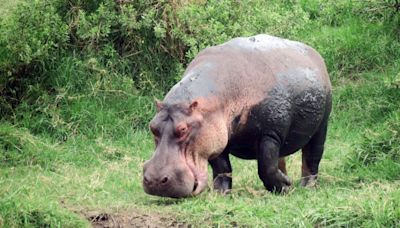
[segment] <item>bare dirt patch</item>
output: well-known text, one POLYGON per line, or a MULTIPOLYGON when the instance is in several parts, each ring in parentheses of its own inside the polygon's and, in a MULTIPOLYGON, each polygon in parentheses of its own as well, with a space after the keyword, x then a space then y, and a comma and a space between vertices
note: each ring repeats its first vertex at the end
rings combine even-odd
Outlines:
POLYGON ((137 227, 144 227, 148 228, 159 227, 174 227, 187 228, 192 226, 178 221, 174 218, 161 215, 157 214, 145 214, 134 211, 127 212, 121 213, 109 213, 94 211, 84 212, 82 213, 89 222, 96 228, 114 228, 137 227))

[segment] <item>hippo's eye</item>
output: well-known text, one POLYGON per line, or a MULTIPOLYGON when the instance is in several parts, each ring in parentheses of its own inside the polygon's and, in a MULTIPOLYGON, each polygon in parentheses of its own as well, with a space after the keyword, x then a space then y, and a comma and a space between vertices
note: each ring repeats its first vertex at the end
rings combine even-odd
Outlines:
POLYGON ((186 123, 181 123, 179 124, 178 124, 175 130, 175 133, 178 138, 182 138, 183 137, 187 134, 188 130, 188 127, 186 123))

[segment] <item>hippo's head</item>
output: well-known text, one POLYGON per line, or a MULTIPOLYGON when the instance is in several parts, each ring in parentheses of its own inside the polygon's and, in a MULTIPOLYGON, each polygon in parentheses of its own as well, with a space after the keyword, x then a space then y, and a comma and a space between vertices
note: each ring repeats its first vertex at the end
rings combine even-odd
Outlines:
POLYGON ((159 196, 178 198, 196 195, 203 191, 207 185, 207 169, 208 159, 215 157, 224 149, 227 143, 227 132, 226 127, 221 119, 221 112, 209 112, 201 107, 201 102, 196 101, 185 104, 170 104, 157 102, 157 113, 150 123, 150 129, 154 136, 156 147, 153 157, 145 163, 143 177, 143 186, 146 193, 159 196))

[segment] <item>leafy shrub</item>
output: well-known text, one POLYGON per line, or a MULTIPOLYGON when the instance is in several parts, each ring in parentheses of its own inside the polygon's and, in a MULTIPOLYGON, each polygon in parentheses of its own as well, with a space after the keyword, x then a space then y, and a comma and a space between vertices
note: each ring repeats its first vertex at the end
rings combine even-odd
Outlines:
POLYGON ((202 48, 224 42, 233 37, 265 33, 306 41, 322 53, 331 72, 346 77, 352 73, 383 66, 391 63, 400 56, 400 45, 394 24, 384 22, 389 19, 376 13, 365 13, 368 5, 360 2, 308 0, 299 1, 251 1, 247 3, 239 1, 156 1, 140 0, 136 1, 94 0, 46 1, 28 1, 18 6, 13 14, 0 22, 0 111, 1 117, 28 129, 35 134, 46 133, 61 141, 77 134, 95 135, 99 133, 116 136, 126 130, 145 127, 154 111, 152 102, 153 96, 160 98, 181 76, 185 67, 202 48))
POLYGON ((183 70, 178 60, 170 55, 162 44, 162 37, 156 29, 159 20, 163 20, 163 13, 166 3, 148 4, 148 1, 138 1, 127 4, 110 0, 104 1, 36 1, 20 5, 12 16, 2 22, 0 46, 1 56, 0 108, 1 116, 30 129, 35 133, 48 133, 58 139, 64 139, 71 134, 95 132, 99 129, 111 129, 116 132, 127 128, 116 128, 115 123, 119 121, 121 125, 136 128, 146 126, 153 109, 152 95, 161 93, 183 70), (104 126, 93 125, 93 119, 104 126), (83 107, 77 109, 72 107, 83 107))
POLYGON ((164 93, 180 78, 184 67, 199 50, 207 46, 223 42, 232 37, 266 32, 278 35, 292 35, 307 21, 307 16, 298 5, 275 2, 255 2, 250 4, 228 1, 214 1, 185 4, 176 2, 122 1, 107 0, 99 1, 37 1, 21 4, 11 17, 2 22, 5 26, 1 30, 3 35, 0 43, 5 47, 0 63, 4 67, 0 72, 4 80, 0 84, 2 112, 16 123, 28 128, 34 133, 49 133, 59 139, 75 133, 98 132, 90 120, 100 121, 104 125, 103 129, 115 129, 115 121, 119 121, 123 118, 123 125, 135 128, 146 126, 153 110, 152 105, 152 96, 164 93), (258 10, 250 16, 246 15, 254 9, 258 10), (132 122, 129 122, 124 116, 131 116, 132 122), (80 97, 72 101, 68 99, 73 97, 80 97), (133 107, 125 112, 124 107, 133 107), (83 124, 87 115, 87 124, 83 124), (218 15, 213 20, 211 15, 218 15), (104 112, 111 114, 105 117, 104 112), (85 106, 86 109, 76 108, 85 106))
POLYGON ((302 10, 300 6, 289 1, 282 2, 278 1, 253 1, 244 3, 239 1, 221 1, 213 0, 206 3, 189 5, 178 12, 178 17, 180 20, 181 31, 177 31, 179 36, 183 37, 183 41, 189 48, 187 55, 191 60, 197 53, 205 47, 222 43, 234 37, 243 36, 249 36, 262 33, 286 37, 291 37, 303 27, 307 23, 308 15, 302 10))
POLYGON ((45 79, 40 75, 44 71, 47 65, 56 64, 58 56, 62 53, 66 46, 68 39, 67 26, 56 12, 56 8, 47 1, 35 1, 31 3, 20 4, 12 16, 2 21, 1 20, 0 40, 0 115, 10 114, 15 106, 27 95, 26 92, 31 84, 45 84, 45 79))
POLYGON ((169 87, 175 74, 181 73, 180 58, 175 50, 180 48, 165 34, 165 29, 161 26, 167 23, 171 6, 168 2, 155 2, 141 1, 130 2, 107 0, 99 4, 98 8, 92 12, 87 12, 84 8, 77 11, 69 11, 72 16, 69 23, 74 25, 71 29, 71 33, 74 38, 73 45, 83 51, 83 55, 96 59, 101 66, 120 76, 127 76, 133 79, 135 87, 142 92, 149 94, 158 90, 162 91, 169 87))
POLYGON ((0 55, 0 66, 3 72, 5 67, 9 71, 13 71, 12 67, 18 68, 20 65, 33 63, 38 65, 43 64, 43 60, 54 60, 54 52, 63 51, 68 40, 68 26, 63 22, 61 17, 57 13, 55 6, 47 1, 35 1, 31 3, 20 4, 12 16, 3 21, 1 32, 2 50, 2 55, 0 55))

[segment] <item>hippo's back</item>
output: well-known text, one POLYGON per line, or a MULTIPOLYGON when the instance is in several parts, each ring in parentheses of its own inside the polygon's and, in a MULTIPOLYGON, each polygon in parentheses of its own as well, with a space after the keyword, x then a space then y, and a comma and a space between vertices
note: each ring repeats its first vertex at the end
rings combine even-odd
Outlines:
POLYGON ((283 80, 290 80, 319 81, 330 90, 330 80, 322 57, 312 48, 302 43, 268 35, 261 34, 251 37, 241 37, 233 39, 221 45, 222 49, 226 49, 227 53, 231 52, 237 55, 227 57, 232 58, 231 67, 236 68, 241 65, 248 69, 249 79, 256 79, 260 82, 268 78, 272 78, 276 81, 283 80), (289 79, 287 75, 293 75, 297 70, 299 73, 296 78, 289 79))
POLYGON ((301 43, 267 35, 258 35, 251 37, 241 37, 233 39, 223 44, 207 48, 201 52, 191 63, 188 67, 181 82, 178 85, 180 91, 191 92, 191 98, 199 96, 211 96, 215 95, 225 99, 224 103, 231 101, 238 103, 241 99, 247 100, 245 105, 253 105, 259 103, 277 83, 284 84, 298 84, 293 89, 303 90, 306 86, 321 86, 326 90, 330 90, 331 86, 324 62, 320 55, 313 48, 301 43))
POLYGON ((312 48, 302 43, 262 34, 251 37, 238 37, 223 44, 203 49, 189 65, 181 81, 175 85, 167 95, 165 101, 169 103, 178 103, 183 100, 188 101, 201 97, 206 98, 215 97, 227 110, 230 119, 243 110, 247 110, 262 103, 272 96, 296 102, 301 105, 314 97, 308 95, 318 90, 325 94, 329 94, 331 89, 329 77, 322 57, 312 48))
POLYGON ((302 43, 281 38, 264 34, 260 34, 252 37, 239 37, 231 40, 221 45, 232 46, 230 47, 241 48, 245 50, 256 51, 265 51, 263 52, 275 51, 281 49, 291 49, 304 54, 307 52, 309 47, 302 43))
POLYGON ((328 74, 322 57, 312 48, 302 43, 265 35, 258 35, 253 37, 236 38, 221 45, 209 48, 199 55, 199 62, 194 61, 193 67, 205 60, 210 64, 215 64, 215 70, 206 76, 212 80, 219 89, 219 95, 225 105, 228 119, 232 120, 231 129, 231 149, 239 145, 240 151, 245 149, 245 145, 250 145, 245 155, 237 154, 238 156, 252 158, 251 148, 262 134, 270 134, 270 130, 281 139, 283 144, 281 156, 292 153, 302 147, 318 129, 321 123, 327 120, 331 107, 331 86, 328 74))

